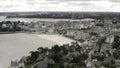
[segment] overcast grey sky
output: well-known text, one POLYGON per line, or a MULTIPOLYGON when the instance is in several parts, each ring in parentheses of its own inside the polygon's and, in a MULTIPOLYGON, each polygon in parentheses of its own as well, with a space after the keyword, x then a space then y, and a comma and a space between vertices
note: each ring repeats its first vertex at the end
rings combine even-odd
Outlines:
POLYGON ((9 11, 7 12, 20 11, 103 11, 116 12, 120 12, 120 0, 0 0, 0 12, 5 12, 9 11))

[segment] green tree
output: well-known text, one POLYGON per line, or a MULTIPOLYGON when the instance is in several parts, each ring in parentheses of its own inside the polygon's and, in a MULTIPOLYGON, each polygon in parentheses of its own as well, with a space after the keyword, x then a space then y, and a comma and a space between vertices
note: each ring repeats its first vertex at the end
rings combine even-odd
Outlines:
POLYGON ((115 36, 114 39, 113 44, 112 42, 112 47, 118 49, 120 49, 120 39, 119 41, 120 37, 119 36, 115 36))
POLYGON ((68 54, 68 50, 65 46, 61 46, 60 48, 63 54, 63 55, 67 55, 68 54))
POLYGON ((113 62, 102 62, 101 65, 108 68, 115 68, 117 67, 113 64, 111 63, 113 62))
POLYGON ((60 52, 61 49, 60 48, 58 45, 56 45, 52 47, 52 50, 56 53, 60 52))
POLYGON ((61 58, 60 59, 60 55, 56 54, 55 54, 52 59, 56 62, 54 63, 59 63, 61 58))
POLYGON ((32 61, 36 61, 39 56, 39 52, 37 51, 33 52, 35 51, 31 51, 31 56, 30 56, 32 61))

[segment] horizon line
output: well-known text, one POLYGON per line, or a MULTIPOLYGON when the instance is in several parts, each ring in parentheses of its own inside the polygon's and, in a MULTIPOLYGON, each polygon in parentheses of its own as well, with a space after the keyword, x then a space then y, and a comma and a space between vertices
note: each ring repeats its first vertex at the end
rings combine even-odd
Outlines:
POLYGON ((28 12, 100 12, 103 13, 101 12, 113 13, 120 13, 120 10, 119 12, 117 11, 4 11, 0 12, 1 13, 17 13, 26 12, 30 13, 28 12))

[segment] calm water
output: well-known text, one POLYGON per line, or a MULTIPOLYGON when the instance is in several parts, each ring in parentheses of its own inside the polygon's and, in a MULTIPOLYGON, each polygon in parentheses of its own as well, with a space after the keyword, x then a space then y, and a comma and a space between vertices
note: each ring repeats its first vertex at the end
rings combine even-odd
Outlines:
POLYGON ((54 22, 57 21, 69 21, 69 19, 48 19, 36 18, 0 18, 0 21, 20 21, 27 22, 31 22, 44 21, 54 22))
MULTIPOLYGON (((6 18, 6 16, 0 16, 0 21, 20 21, 27 22, 31 22, 44 21, 52 22, 61 21, 70 21, 70 19, 58 19, 46 18, 48 19, 44 18, 6 18)), ((79 20, 72 20, 75 21, 81 21, 79 20)))

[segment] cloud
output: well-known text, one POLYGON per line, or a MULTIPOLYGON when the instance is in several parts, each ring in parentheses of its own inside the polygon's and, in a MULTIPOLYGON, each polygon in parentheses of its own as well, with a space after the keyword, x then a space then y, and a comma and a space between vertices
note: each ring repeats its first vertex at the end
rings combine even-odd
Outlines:
POLYGON ((95 0, 45 0, 48 1, 68 1, 66 2, 71 1, 97 1, 95 0))
POLYGON ((110 0, 108 1, 115 2, 120 2, 120 0, 110 0))
POLYGON ((76 2, 72 3, 74 2, 69 2, 68 5, 79 6, 95 6, 94 3, 84 2, 76 2))
POLYGON ((120 11, 120 9, 116 9, 118 8, 120 7, 120 5, 119 7, 120 1, 118 0, 0 0, 0 11, 6 12, 9 11, 120 11))

